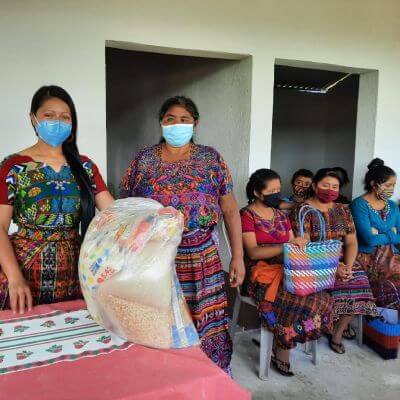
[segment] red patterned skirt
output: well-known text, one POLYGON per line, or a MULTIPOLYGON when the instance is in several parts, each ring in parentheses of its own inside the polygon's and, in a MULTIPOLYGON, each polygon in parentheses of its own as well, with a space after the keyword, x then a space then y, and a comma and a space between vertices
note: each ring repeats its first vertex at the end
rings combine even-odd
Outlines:
POLYGON ((365 315, 375 317, 379 315, 378 310, 377 312, 375 301, 369 281, 366 273, 358 262, 356 261, 353 266, 352 270, 353 274, 352 278, 348 281, 341 281, 340 279, 336 279, 334 287, 330 292, 333 300, 333 306, 334 320, 338 319, 343 315, 365 315))
MULTIPOLYGON (((274 334, 274 338, 277 345, 284 349, 290 349, 295 347, 297 343, 303 343, 318 339, 325 332, 331 332, 333 324, 332 299, 328 292, 323 291, 306 296, 298 296, 285 291, 281 285, 273 303, 265 300, 265 293, 269 285, 257 282, 249 282, 248 292, 255 300, 262 323, 265 328, 274 334)), ((268 261, 271 264, 277 264, 282 263, 282 257, 276 257, 268 261)), ((247 264, 251 268, 251 263, 247 264)))
MULTIPOLYGON (((40 230, 23 227, 15 234, 10 237, 19 265, 24 276, 31 288, 34 304, 44 304, 77 299, 81 297, 78 273, 78 266, 80 243, 80 238, 77 230, 40 230)), ((0 309, 9 308, 8 289, 8 283, 5 275, 0 269, 0 309)))
POLYGON ((176 257, 176 269, 178 278, 188 305, 191 311, 192 317, 200 338, 202 350, 209 358, 226 372, 230 374, 230 364, 232 353, 232 343, 228 331, 227 298, 225 288, 224 273, 217 246, 210 231, 198 231, 184 236, 176 257))
POLYGON ((387 246, 378 246, 374 253, 369 254, 365 253, 359 253, 357 259, 367 274, 370 284, 372 292, 376 300, 376 306, 400 310, 400 255, 393 252, 392 246, 387 246))

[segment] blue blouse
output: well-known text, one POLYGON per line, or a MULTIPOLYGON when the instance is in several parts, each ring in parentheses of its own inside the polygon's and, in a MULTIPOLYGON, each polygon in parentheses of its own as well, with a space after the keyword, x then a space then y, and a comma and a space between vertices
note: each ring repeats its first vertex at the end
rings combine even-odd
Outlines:
POLYGON ((396 245, 400 243, 400 212, 399 208, 395 202, 389 200, 386 214, 382 216, 381 212, 373 209, 367 201, 363 197, 359 197, 353 201, 350 206, 357 232, 359 248, 359 251, 363 253, 373 253, 377 246, 392 245, 396 245), (377 230, 374 234, 373 230, 377 230))

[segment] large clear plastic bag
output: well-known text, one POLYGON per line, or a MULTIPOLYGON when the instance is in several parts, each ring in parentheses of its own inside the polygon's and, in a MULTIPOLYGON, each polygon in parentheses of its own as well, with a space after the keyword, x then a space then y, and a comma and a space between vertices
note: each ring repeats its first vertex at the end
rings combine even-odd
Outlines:
POLYGON ((155 348, 182 348, 198 344, 199 339, 175 272, 175 259, 183 228, 183 215, 172 207, 164 207, 153 199, 129 198, 115 201, 111 207, 96 215, 90 225, 81 249, 79 265, 79 274, 83 294, 92 317, 105 328, 132 342, 155 348))

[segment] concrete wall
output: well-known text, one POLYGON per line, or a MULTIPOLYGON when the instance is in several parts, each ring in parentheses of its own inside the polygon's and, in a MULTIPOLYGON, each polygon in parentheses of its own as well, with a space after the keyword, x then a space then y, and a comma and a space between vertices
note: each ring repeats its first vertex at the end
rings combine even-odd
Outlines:
POLYGON ((241 204, 244 202, 244 188, 248 178, 248 167, 250 132, 251 70, 251 59, 232 60, 164 55, 107 48, 106 53, 107 97, 107 140, 108 182, 112 189, 117 188, 122 175, 137 151, 147 145, 157 143, 161 134, 158 118, 158 112, 161 105, 168 97, 181 94, 191 97, 198 106, 200 113, 200 120, 195 136, 196 142, 213 146, 219 150, 231 168, 235 184, 235 191, 241 204))
MULTIPOLYGON (((368 160, 372 160, 374 156, 376 120, 377 115, 377 102, 379 75, 377 71, 362 73, 360 76, 357 113, 356 136, 354 168, 353 185, 353 196, 356 197, 362 195, 364 191, 364 178, 367 171, 368 160)), ((379 146, 384 146, 384 143, 379 143, 379 146)), ((382 157, 386 156, 382 152, 382 157)))
MULTIPOLYGON (((300 168, 306 168, 311 170, 315 173, 319 168, 341 166, 347 170, 351 179, 353 174, 355 149, 358 90, 359 76, 355 75, 348 78, 326 94, 315 94, 282 89, 274 89, 274 102, 271 165, 282 177, 284 193, 291 193, 290 181, 293 173, 300 168)), ((352 186, 350 185, 344 189, 343 193, 351 197, 352 193, 352 186)))
POLYGON ((141 0, 81 1, 28 0, 24 1, 4 0, 0 3, 0 47, 2 51, 0 67, 0 101, 2 105, 0 123, 0 157, 34 143, 34 137, 27 114, 32 94, 41 84, 57 83, 69 90, 75 99, 79 114, 81 152, 91 155, 106 176, 106 135, 105 42, 109 40, 130 42, 176 49, 186 49, 187 55, 210 54, 208 52, 246 54, 253 56, 252 73, 250 150, 250 171, 269 165, 271 144, 274 63, 276 59, 295 60, 379 70, 379 90, 377 98, 375 145, 374 155, 380 156, 395 169, 400 170, 400 160, 398 156, 400 116, 398 109, 400 102, 400 75, 397 70, 400 63, 400 2, 396 0, 339 0, 322 2, 318 0, 251 0, 247 2, 240 0, 195 0, 145 1, 141 0))

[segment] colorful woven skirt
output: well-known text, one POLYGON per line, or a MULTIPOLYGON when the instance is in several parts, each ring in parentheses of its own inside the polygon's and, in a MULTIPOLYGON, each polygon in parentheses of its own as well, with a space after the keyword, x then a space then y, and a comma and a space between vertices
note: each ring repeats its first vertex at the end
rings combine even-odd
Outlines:
POLYGON ((212 232, 197 231, 185 235, 179 248, 176 260, 176 271, 185 297, 192 314, 193 319, 201 340, 201 348, 211 360, 228 373, 230 373, 230 364, 232 352, 232 343, 228 331, 227 298, 225 288, 224 272, 219 255, 217 246, 212 236, 212 232))
POLYGON ((360 264, 368 276, 372 292, 376 300, 376 304, 378 307, 382 307, 400 310, 400 274, 395 273, 388 276, 387 270, 388 266, 384 264, 390 263, 393 270, 398 270, 400 263, 400 255, 396 254, 393 254, 390 260, 380 255, 386 249, 380 248, 382 249, 377 249, 375 253, 368 254, 364 253, 359 253, 357 259, 360 264))
POLYGON ((358 262, 356 262, 353 267, 353 277, 348 281, 336 280, 334 288, 330 291, 333 299, 333 305, 334 319, 338 319, 342 315, 368 315, 374 317, 379 315, 379 314, 376 308, 374 296, 373 296, 367 275, 358 262))
POLYGON ((331 296, 325 291, 319 292, 305 296, 300 296, 289 293, 281 286, 273 303, 265 300, 265 295, 268 285, 257 282, 250 282, 248 290, 250 295, 255 300, 262 323, 265 328, 274 334, 275 341, 278 346, 284 349, 290 349, 295 347, 297 343, 303 343, 318 339, 325 332, 330 332, 332 328, 332 305, 331 296))
MULTIPOLYGON (((81 297, 80 285, 78 275, 78 267, 80 240, 77 230, 40 230, 23 227, 15 234, 10 237, 19 265, 25 278, 30 285, 34 304, 44 304, 77 299, 81 297)), ((0 309, 8 308, 8 283, 4 273, 0 271, 0 309)))

